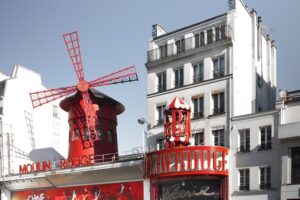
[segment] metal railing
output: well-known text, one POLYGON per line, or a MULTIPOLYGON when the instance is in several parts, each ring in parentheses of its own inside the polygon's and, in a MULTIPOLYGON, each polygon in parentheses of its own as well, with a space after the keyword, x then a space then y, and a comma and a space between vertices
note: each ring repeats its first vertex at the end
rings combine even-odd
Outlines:
POLYGON ((204 116, 203 112, 194 112, 193 115, 192 119, 200 119, 204 117, 204 116))
POLYGON ((271 183, 261 183, 260 185, 260 189, 270 189, 271 187, 271 183))
POLYGON ((156 125, 157 126, 164 125, 164 119, 158 119, 156 125))
POLYGON ((193 77, 193 82, 194 84, 202 82, 204 80, 203 73, 198 73, 200 74, 195 74, 193 77))
POLYGON ((39 162, 35 163, 29 163, 31 164, 25 163, 19 166, 21 167, 25 170, 23 172, 15 173, 11 173, 8 175, 12 175, 24 173, 26 174, 42 172, 51 171, 55 171, 64 169, 68 169, 81 167, 94 166, 106 164, 111 163, 115 163, 131 161, 138 160, 142 160, 144 157, 144 151, 142 147, 138 147, 140 148, 134 148, 130 151, 123 152, 119 154, 118 152, 98 155, 92 155, 72 158, 68 159, 64 159, 44 161, 39 162), (32 166, 43 166, 46 164, 44 163, 49 164, 49 168, 45 169, 42 168, 44 167, 40 167, 39 170, 31 168, 32 166))
POLYGON ((179 80, 175 80, 174 83, 174 88, 176 88, 183 87, 184 86, 184 82, 183 79, 177 79, 179 80))
POLYGON ((213 72, 213 78, 217 78, 222 77, 225 75, 225 71, 224 68, 219 68, 221 69, 214 69, 213 72))
POLYGON ((237 152, 240 153, 250 152, 250 146, 242 146, 237 148, 237 152))
POLYGON ((159 47, 154 49, 147 52, 147 61, 150 62, 159 60, 163 59, 179 54, 195 49, 202 48, 205 46, 220 42, 221 41, 232 38, 232 30, 231 26, 227 25, 223 25, 219 30, 219 34, 214 33, 212 36, 211 40, 212 40, 210 43, 206 41, 204 45, 200 45, 196 44, 197 41, 195 36, 183 39, 183 43, 182 41, 181 44, 180 48, 177 48, 176 44, 176 41, 172 43, 163 46, 163 48, 159 47), (162 53, 159 51, 163 51, 162 53))
POLYGON ((240 184, 239 189, 240 190, 241 190, 245 191, 246 189, 246 191, 249 190, 249 184, 240 184))
POLYGON ((271 150, 272 148, 272 141, 268 141, 266 142, 262 142, 259 147, 258 150, 260 151, 267 150, 271 150))
POLYGON ((157 85, 157 92, 161 92, 166 91, 166 84, 161 84, 157 85))
POLYGON ((212 111, 212 115, 217 115, 225 113, 225 112, 224 108, 214 108, 212 111))

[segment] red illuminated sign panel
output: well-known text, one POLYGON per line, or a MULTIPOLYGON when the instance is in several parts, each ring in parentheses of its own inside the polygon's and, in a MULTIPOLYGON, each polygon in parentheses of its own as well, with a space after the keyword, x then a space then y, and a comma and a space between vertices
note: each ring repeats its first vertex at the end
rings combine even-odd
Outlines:
POLYGON ((144 200, 143 193, 143 182, 141 181, 139 182, 131 182, 110 184, 82 186, 61 188, 44 190, 30 190, 14 192, 12 194, 12 200, 104 200, 102 199, 111 200, 144 200))

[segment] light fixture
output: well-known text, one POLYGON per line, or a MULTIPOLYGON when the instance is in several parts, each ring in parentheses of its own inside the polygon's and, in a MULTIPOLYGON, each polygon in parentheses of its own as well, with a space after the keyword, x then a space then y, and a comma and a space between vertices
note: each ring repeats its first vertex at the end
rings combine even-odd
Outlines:
POLYGON ((147 125, 147 129, 148 131, 151 127, 151 124, 144 118, 142 117, 138 119, 138 123, 141 125, 147 124, 145 125, 147 125))
POLYGON ((149 124, 145 118, 139 118, 138 121, 138 123, 142 125, 146 123, 148 125, 149 124))

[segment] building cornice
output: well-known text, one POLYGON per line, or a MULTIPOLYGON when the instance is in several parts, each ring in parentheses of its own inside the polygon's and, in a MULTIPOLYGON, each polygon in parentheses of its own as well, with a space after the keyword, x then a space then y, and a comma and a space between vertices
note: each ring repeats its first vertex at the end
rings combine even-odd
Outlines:
POLYGON ((154 38, 153 37, 153 41, 157 40, 161 38, 166 37, 178 32, 188 29, 192 27, 198 26, 209 22, 215 20, 215 19, 223 17, 227 15, 227 11, 226 13, 221 14, 205 20, 203 21, 198 22, 194 24, 181 28, 167 33, 154 38))
POLYGON ((233 43, 232 38, 228 38, 208 45, 206 45, 200 48, 196 48, 188 50, 179 54, 174 54, 176 55, 166 57, 166 58, 149 62, 145 63, 145 65, 147 69, 172 62, 174 61, 181 60, 188 57, 205 52, 211 51, 215 51, 218 48, 224 47, 233 46, 233 43))
POLYGON ((258 117, 263 117, 271 115, 275 115, 275 114, 279 113, 279 110, 272 110, 270 111, 261 112, 257 113, 254 113, 243 115, 231 117, 231 121, 235 121, 244 120, 250 119, 258 117))
POLYGON ((203 81, 199 83, 195 84, 194 83, 182 86, 183 87, 169 89, 163 92, 158 92, 150 94, 147 94, 147 98, 151 98, 164 95, 167 94, 173 93, 174 92, 178 92, 183 90, 187 90, 188 89, 193 88, 210 84, 217 82, 218 82, 222 81, 227 80, 233 77, 233 75, 231 74, 230 74, 223 76, 223 77, 211 79, 203 81))

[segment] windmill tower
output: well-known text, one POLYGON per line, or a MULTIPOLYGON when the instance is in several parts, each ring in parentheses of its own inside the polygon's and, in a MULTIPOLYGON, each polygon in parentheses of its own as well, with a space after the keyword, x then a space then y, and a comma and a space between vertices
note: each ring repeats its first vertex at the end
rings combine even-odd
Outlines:
POLYGON ((80 158, 83 156, 108 154, 106 158, 114 156, 111 153, 118 153, 116 128, 117 124, 117 115, 122 113, 125 109, 122 104, 104 94, 92 88, 96 87, 134 81, 138 80, 137 74, 134 65, 121 70, 99 78, 89 82, 85 80, 84 75, 83 66, 79 42, 78 33, 77 31, 62 35, 78 79, 78 84, 73 86, 59 88, 30 93, 33 107, 34 108, 70 94, 74 93, 76 94, 61 101, 60 106, 63 110, 69 113, 69 156, 68 154, 69 159, 80 158))

